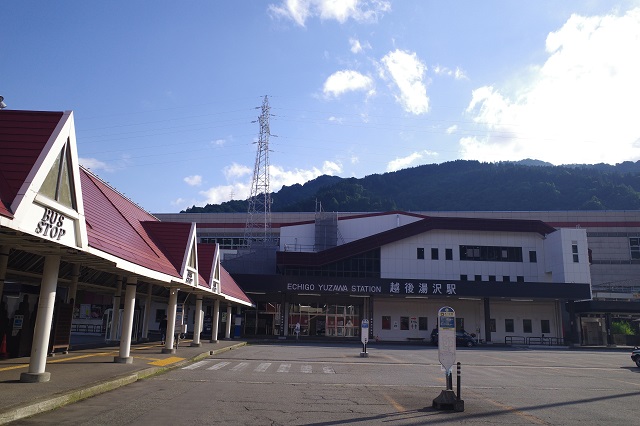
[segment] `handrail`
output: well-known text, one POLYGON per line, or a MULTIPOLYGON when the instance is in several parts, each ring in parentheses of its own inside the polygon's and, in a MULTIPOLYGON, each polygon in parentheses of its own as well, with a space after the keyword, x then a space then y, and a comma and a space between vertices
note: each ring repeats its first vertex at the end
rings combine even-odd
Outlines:
POLYGON ((564 344, 564 338, 542 336, 540 337, 509 336, 505 336, 505 344, 510 345, 514 344, 525 345, 539 345, 558 346, 564 344))
POLYGON ((514 344, 514 340, 515 340, 515 344, 526 344, 526 338, 523 336, 505 336, 505 344, 514 344))

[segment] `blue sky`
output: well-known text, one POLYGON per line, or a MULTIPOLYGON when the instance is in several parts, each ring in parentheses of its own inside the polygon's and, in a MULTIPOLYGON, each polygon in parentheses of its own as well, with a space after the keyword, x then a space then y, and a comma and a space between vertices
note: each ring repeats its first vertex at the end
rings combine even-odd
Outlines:
POLYGON ((270 178, 272 191, 325 174, 356 177, 465 158, 489 162, 533 158, 557 164, 635 161, 640 159, 640 0, 540 1, 311 0, 221 1, 130 1, 92 2, 76 0, 52 1, 0 1, 0 93, 10 109, 74 111, 80 162, 150 212, 177 212, 187 207, 248 197, 255 159, 259 109, 266 94, 271 107, 270 178))

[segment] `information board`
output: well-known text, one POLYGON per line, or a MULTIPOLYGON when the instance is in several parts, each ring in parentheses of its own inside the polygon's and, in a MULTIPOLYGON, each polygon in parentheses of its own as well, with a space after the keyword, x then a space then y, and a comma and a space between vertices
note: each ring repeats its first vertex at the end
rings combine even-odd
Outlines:
POLYGON ((365 346, 368 342, 369 332, 369 322, 367 319, 363 319, 361 325, 361 341, 365 346))
POLYGON ((452 307, 444 306, 438 312, 438 343, 439 361, 445 370, 449 371, 456 361, 456 337, 455 316, 455 312, 452 307))

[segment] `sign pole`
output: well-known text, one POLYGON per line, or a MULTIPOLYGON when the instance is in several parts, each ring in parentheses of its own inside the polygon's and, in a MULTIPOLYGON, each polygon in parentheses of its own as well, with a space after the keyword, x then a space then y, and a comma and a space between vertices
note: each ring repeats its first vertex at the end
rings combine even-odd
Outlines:
POLYGON ((452 375, 452 367, 456 361, 456 321, 455 312, 453 308, 446 306, 438 310, 438 357, 443 369, 445 370, 446 390, 443 390, 439 396, 433 400, 432 407, 436 409, 452 409, 455 411, 464 411, 464 401, 457 397, 453 390, 452 375))
POLYGON ((363 319, 361 325, 361 340, 363 347, 363 349, 360 355, 362 357, 368 357, 367 348, 368 339, 369 335, 369 322, 367 319, 363 319))

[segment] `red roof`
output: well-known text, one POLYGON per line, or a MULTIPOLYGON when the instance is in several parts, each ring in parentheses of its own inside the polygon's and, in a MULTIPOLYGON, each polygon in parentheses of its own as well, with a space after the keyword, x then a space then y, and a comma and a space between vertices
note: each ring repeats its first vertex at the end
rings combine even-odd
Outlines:
POLYGON ((252 302, 240 288, 236 282, 226 270, 221 266, 221 292, 222 294, 244 302, 253 306, 252 302))
POLYGON ((162 251, 153 241, 144 228, 143 222, 159 221, 154 217, 117 192, 96 176, 85 169, 80 167, 82 194, 83 198, 89 246, 122 259, 158 272, 181 278, 179 271, 173 265, 162 251))
POLYGON ((32 170, 43 149, 63 115, 63 112, 49 112, 0 110, 0 166, 0 215, 12 218, 13 217, 10 207, 27 177, 32 170))
POLYGON ((494 219, 485 219, 435 216, 430 217, 347 243, 318 252, 276 252, 278 265, 317 266, 324 265, 378 248, 388 244, 426 232, 439 229, 444 230, 462 230, 506 232, 534 232, 544 236, 557 230, 542 221, 534 220, 494 219))
POLYGON ((204 279, 206 288, 210 288, 211 286, 212 277, 213 271, 213 262, 215 258, 216 254, 217 245, 213 244, 197 244, 198 260, 198 270, 200 274, 204 279))

